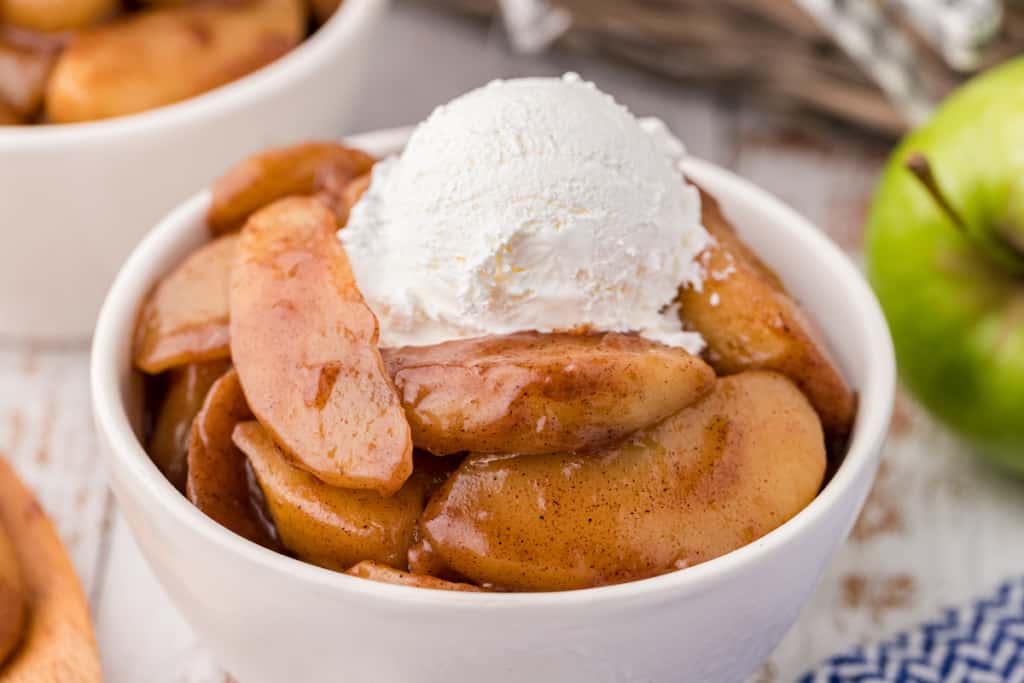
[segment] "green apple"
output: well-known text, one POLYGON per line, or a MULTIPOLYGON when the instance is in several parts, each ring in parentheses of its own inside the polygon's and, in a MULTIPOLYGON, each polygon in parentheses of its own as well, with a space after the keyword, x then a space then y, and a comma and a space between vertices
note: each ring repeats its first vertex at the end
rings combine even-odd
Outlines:
POLYGON ((950 98, 927 124, 910 134, 893 153, 878 187, 868 218, 867 251, 869 277, 885 312, 894 338, 902 379, 920 402, 942 421, 967 438, 979 452, 1024 475, 1024 58, 1019 58, 970 81, 950 98))

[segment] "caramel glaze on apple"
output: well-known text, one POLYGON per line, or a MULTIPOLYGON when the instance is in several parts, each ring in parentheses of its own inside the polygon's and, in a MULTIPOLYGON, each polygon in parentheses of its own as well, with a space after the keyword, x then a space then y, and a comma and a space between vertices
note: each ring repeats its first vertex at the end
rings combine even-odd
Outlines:
POLYGON ((311 142, 263 151, 240 162, 214 183, 207 221, 215 235, 239 230, 251 214, 278 199, 296 195, 314 195, 333 210, 340 226, 345 224, 350 207, 365 188, 366 180, 361 181, 351 193, 346 191, 355 178, 366 177, 375 162, 373 157, 363 152, 336 143, 311 142))
MULTIPOLYGON (((80 28, 58 59, 46 87, 45 114, 50 123, 73 123, 105 119, 150 110, 187 99, 241 77, 277 59, 301 42, 306 32, 307 11, 302 0, 250 0, 246 2, 190 2, 126 14, 105 23, 80 28)), ((36 3, 38 5, 69 4, 65 0, 61 3, 36 3)))
POLYGON ((374 158, 360 151, 335 143, 307 143, 262 151, 240 162, 214 184, 207 220, 211 231, 220 237, 199 248, 154 287, 140 314, 134 342, 134 362, 139 369, 150 374, 205 361, 229 358, 229 304, 230 274, 237 255, 238 232, 252 213, 283 197, 298 195, 312 195, 333 212, 338 225, 344 225, 349 211, 367 187, 374 158))
POLYGON ((856 408, 855 396, 848 386, 817 329, 786 290, 776 275, 737 235, 712 196, 701 192, 702 222, 716 240, 701 256, 707 272, 701 288, 681 287, 678 298, 685 324, 701 333, 707 343, 706 357, 718 374, 725 375, 753 369, 771 370, 784 374, 796 383, 814 405, 829 437, 840 439, 850 432, 856 408))
POLYGON ((706 363, 680 349, 669 347, 629 334, 546 334, 526 332, 382 351, 385 362, 399 392, 417 446, 439 456, 468 451, 476 452, 533 454, 585 450, 600 447, 668 417, 707 394, 715 382, 714 372, 706 363))
POLYGON ((215 521, 246 539, 272 549, 282 548, 275 527, 267 522, 260 500, 252 495, 247 467, 246 457, 233 442, 232 435, 237 424, 253 419, 235 369, 229 369, 213 384, 200 411, 193 422, 189 442, 187 466, 187 495, 192 503, 215 521))
POLYGON ((194 421, 215 382, 229 369, 231 363, 226 359, 193 363, 171 369, 166 374, 166 391, 155 414, 155 419, 147 447, 151 458, 175 487, 184 493, 186 485, 189 440, 194 421))
POLYGON ((542 591, 576 589, 649 577, 712 559, 757 539, 788 520, 815 497, 823 481, 826 460, 821 425, 811 405, 795 385, 780 374, 765 372, 747 372, 721 379, 704 400, 606 450, 583 454, 515 455, 469 455, 429 503, 420 526, 430 553, 414 553, 413 572, 435 571, 440 564, 475 583, 510 590, 542 591))
POLYGON ((416 470, 396 493, 386 498, 374 491, 348 489, 325 484, 309 473, 290 464, 268 433, 257 421, 240 423, 234 430, 234 442, 247 455, 266 500, 266 504, 283 545, 301 559, 327 568, 343 571, 363 560, 370 560, 396 568, 405 568, 408 549, 415 540, 418 521, 430 494, 452 469, 451 465, 430 456, 419 462, 416 470))
POLYGON ((378 324, 357 286, 341 243, 337 238, 335 217, 319 200, 292 197, 275 202, 250 217, 241 234, 238 257, 231 272, 231 354, 250 408, 293 464, 307 470, 323 482, 340 487, 374 490, 386 496, 397 492, 412 473, 412 444, 410 428, 377 346, 378 324))
POLYGON ((134 362, 142 371, 153 374, 186 364, 227 358, 229 354, 229 290, 231 269, 237 254, 238 235, 228 235, 215 240, 199 248, 155 287, 141 311, 134 344, 134 362))

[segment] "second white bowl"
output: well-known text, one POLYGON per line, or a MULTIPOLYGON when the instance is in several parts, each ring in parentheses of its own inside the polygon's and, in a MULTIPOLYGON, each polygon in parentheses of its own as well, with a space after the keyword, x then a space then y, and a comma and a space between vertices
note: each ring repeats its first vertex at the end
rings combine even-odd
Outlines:
MULTIPOLYGON (((145 557, 179 609, 223 666, 244 683, 367 681, 381 683, 619 683, 625 681, 665 683, 737 683, 746 679, 778 644, 813 591, 831 555, 849 532, 874 476, 892 408, 894 368, 891 340, 877 303, 855 267, 828 239, 793 211, 749 183, 709 163, 692 160, 685 170, 719 200, 747 242, 773 266, 819 324, 859 393, 860 407, 849 449, 836 474, 808 507, 776 530, 739 550, 689 569, 625 584, 559 593, 501 594, 444 592, 375 583, 309 565, 259 547, 227 531, 198 511, 168 483, 147 456, 132 426, 141 398, 131 363, 131 340, 137 312, 150 286, 208 238, 204 217, 210 193, 199 193, 160 223, 127 260, 107 297, 95 335, 91 378, 96 422, 113 490, 145 557)), ((394 152, 403 145, 408 131, 390 131, 352 139, 350 143, 378 154, 394 152)))
POLYGON ((387 8, 388 0, 345 0, 334 16, 303 43, 277 61, 241 79, 181 103, 122 118, 83 124, 0 127, 0 339, 59 341, 88 340, 103 297, 117 269, 141 236, 169 209, 243 157, 268 146, 312 138, 333 138, 342 133, 356 98, 379 22, 387 8))

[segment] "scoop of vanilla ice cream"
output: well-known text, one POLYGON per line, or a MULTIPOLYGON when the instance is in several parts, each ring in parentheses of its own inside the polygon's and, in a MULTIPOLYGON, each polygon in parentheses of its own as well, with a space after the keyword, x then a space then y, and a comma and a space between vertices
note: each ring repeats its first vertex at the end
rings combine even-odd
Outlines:
POLYGON ((658 121, 640 122, 624 107, 576 75, 559 78, 532 78, 493 82, 436 109, 415 131, 401 156, 378 162, 370 185, 340 233, 361 290, 380 321, 382 343, 389 346, 430 344, 451 339, 528 330, 548 331, 587 328, 604 331, 635 331, 650 339, 698 352, 704 343, 698 334, 684 331, 672 303, 681 283, 700 284, 703 273, 695 258, 710 238, 700 223, 699 193, 684 181, 675 164, 683 148, 658 121))

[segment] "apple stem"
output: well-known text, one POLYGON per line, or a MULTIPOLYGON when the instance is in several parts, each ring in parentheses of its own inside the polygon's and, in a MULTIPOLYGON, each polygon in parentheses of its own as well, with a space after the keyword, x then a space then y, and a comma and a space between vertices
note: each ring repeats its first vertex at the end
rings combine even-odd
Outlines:
POLYGON ((913 152, 906 161, 906 167, 920 182, 940 208, 950 219, 959 230, 966 233, 966 226, 961 216, 953 207, 937 181, 928 158, 922 152, 913 152))

